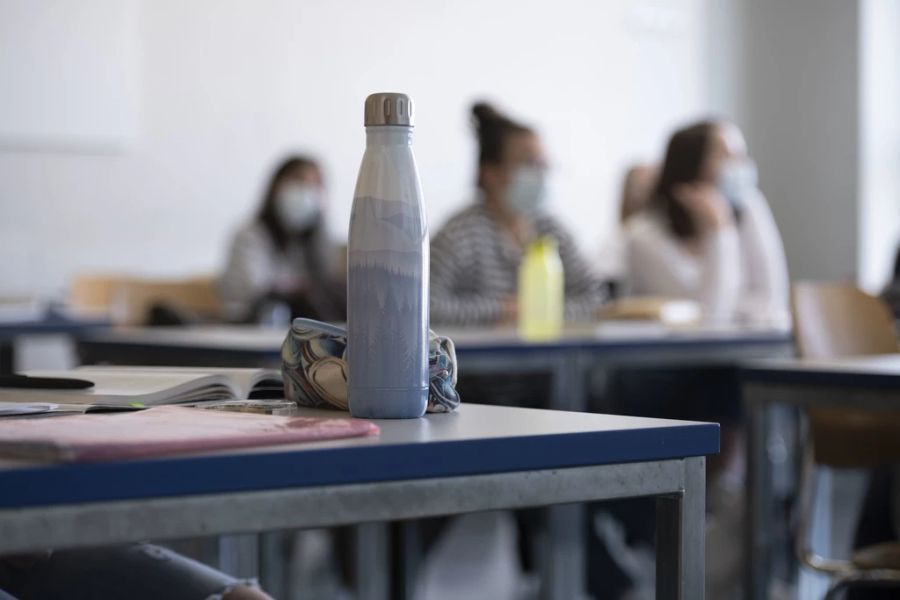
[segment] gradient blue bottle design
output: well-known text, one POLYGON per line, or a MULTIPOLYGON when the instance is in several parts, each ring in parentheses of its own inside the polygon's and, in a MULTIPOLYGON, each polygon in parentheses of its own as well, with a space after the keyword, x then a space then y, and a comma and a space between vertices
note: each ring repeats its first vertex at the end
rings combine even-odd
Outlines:
POLYGON ((409 96, 397 93, 370 94, 365 103, 366 148, 357 181, 350 221, 348 256, 348 388, 350 410, 353 416, 371 418, 417 418, 425 413, 428 394, 428 329, 429 241, 420 183, 412 151, 413 107, 409 96))

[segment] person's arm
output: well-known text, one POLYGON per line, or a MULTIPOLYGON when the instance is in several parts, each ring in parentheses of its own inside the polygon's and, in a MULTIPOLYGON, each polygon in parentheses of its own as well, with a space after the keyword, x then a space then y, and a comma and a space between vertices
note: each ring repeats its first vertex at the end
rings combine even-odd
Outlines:
POLYGON ((746 199, 740 227, 749 287, 749 294, 741 300, 741 312, 751 318, 771 320, 779 322, 787 319, 788 311, 789 282, 786 261, 782 241, 770 209, 763 195, 758 193, 746 199))
POLYGON ((726 225, 706 232, 700 242, 699 256, 700 264, 699 276, 694 272, 684 249, 661 227, 645 227, 629 232, 627 250, 632 292, 641 295, 654 295, 694 300, 700 304, 706 319, 713 321, 732 318, 739 295, 740 253, 737 233, 734 227, 726 225))
POLYGON ((701 242, 701 276, 696 298, 702 306, 705 317, 708 321, 728 321, 734 319, 740 298, 741 264, 740 247, 738 233, 734 225, 728 225, 716 230, 708 231, 701 242))
POLYGON ((255 228, 244 228, 235 235, 230 250, 226 268, 218 283, 219 294, 226 316, 230 319, 244 319, 259 300, 270 292, 273 284, 273 268, 270 244, 255 228))
POLYGON ((565 282, 565 319, 569 322, 589 322, 595 319, 599 308, 609 300, 606 289, 600 278, 585 259, 571 235, 557 225, 553 234, 558 243, 560 258, 563 266, 565 282))
POLYGON ((471 265, 470 248, 454 231, 452 225, 441 230, 430 243, 430 316, 433 323, 437 324, 463 326, 482 325, 495 325, 504 320, 507 307, 501 299, 492 298, 465 290, 471 287, 465 285, 467 275, 471 275, 469 267, 471 265))

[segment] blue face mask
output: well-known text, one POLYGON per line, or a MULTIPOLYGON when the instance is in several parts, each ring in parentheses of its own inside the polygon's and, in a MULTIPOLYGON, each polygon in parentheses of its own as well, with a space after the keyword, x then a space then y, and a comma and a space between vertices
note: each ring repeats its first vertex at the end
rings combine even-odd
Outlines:
POLYGON ((757 165, 750 159, 735 159, 725 162, 722 166, 717 181, 717 188, 721 195, 737 210, 741 209, 745 203, 745 199, 757 189, 758 181, 757 165))
POLYGON ((546 200, 547 190, 546 172, 543 168, 531 166, 516 167, 506 193, 507 206, 519 214, 531 214, 538 211, 546 200))

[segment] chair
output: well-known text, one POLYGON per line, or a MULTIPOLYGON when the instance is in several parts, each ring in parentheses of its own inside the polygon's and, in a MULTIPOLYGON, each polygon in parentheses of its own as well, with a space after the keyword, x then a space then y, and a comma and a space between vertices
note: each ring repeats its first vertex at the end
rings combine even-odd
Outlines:
MULTIPOLYGON (((869 585, 900 586, 900 543, 883 543, 857 550, 848 561, 820 557, 811 547, 809 540, 817 467, 846 468, 863 468, 900 462, 900 412, 878 412, 847 408, 812 408, 807 410, 808 431, 805 440, 799 492, 799 515, 794 547, 801 564, 832 576, 832 583, 825 600, 832 599, 849 586, 865 584, 869 585)), ((798 355, 802 358, 833 358, 870 354, 889 354, 899 352, 892 318, 886 306, 878 299, 850 285, 804 282, 793 285, 792 308, 798 355)))
POLYGON ((126 276, 83 275, 75 278, 71 286, 70 303, 75 311, 107 314, 116 325, 144 325, 152 307, 162 305, 181 311, 185 311, 208 318, 220 317, 221 309, 214 277, 197 277, 181 279, 163 280, 144 279, 126 276))
POLYGON ((803 358, 835 358, 871 354, 890 354, 898 352, 898 344, 890 311, 883 302, 851 285, 827 283, 800 282, 794 285, 792 291, 792 308, 798 355, 803 358))

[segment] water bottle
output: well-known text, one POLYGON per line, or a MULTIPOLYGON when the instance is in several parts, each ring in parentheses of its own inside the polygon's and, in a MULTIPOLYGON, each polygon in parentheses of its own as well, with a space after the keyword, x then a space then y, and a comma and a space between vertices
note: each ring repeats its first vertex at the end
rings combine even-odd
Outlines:
POLYGON ((556 240, 550 237, 542 237, 531 243, 527 248, 519 270, 519 331, 522 338, 529 340, 545 340, 558 336, 562 330, 564 314, 564 274, 556 240))
POLYGON ((368 418, 417 418, 425 413, 428 394, 429 241, 421 189, 411 145, 413 130, 413 107, 410 97, 397 93, 376 93, 365 100, 366 147, 357 181, 350 221, 348 252, 348 397, 350 411, 354 416, 368 418))

